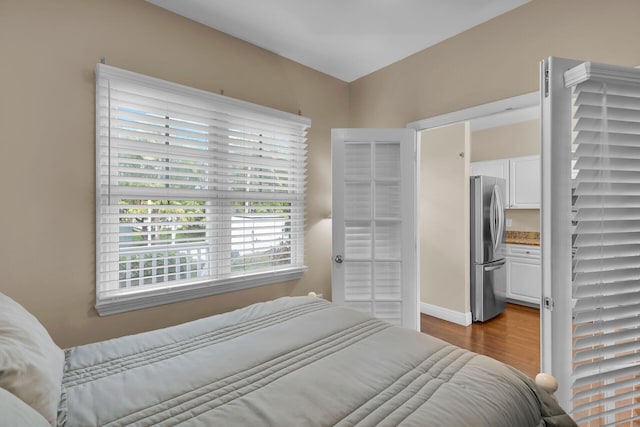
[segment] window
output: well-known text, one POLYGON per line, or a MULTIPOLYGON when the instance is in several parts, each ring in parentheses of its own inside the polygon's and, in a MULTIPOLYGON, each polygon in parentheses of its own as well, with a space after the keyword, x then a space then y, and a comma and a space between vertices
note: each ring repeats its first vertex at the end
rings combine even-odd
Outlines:
POLYGON ((306 156, 306 130, 310 124, 310 119, 99 64, 96 70, 97 310, 102 315, 299 278, 304 271, 304 199, 306 156))

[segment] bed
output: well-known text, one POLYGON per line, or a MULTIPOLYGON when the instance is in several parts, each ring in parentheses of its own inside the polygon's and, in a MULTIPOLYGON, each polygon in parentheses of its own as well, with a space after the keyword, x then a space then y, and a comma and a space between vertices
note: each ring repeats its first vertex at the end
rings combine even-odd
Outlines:
MULTIPOLYGON (((311 297, 286 297, 168 328, 58 351, 52 347, 41 352, 44 358, 56 353, 56 359, 45 371, 49 401, 39 407, 2 381, 7 367, 0 366, 0 386, 38 412, 43 425, 78 426, 218 426, 371 426, 553 426, 576 425, 559 407, 553 398, 518 371, 493 359, 469 352, 427 335, 395 326, 376 319, 367 314, 311 297)), ((25 415, 12 404, 2 401, 0 411, 19 421, 25 415)), ((2 357, 3 320, 0 313, 0 363, 4 363, 2 357)), ((50 346, 55 344, 47 342, 40 325, 38 340, 50 346)))

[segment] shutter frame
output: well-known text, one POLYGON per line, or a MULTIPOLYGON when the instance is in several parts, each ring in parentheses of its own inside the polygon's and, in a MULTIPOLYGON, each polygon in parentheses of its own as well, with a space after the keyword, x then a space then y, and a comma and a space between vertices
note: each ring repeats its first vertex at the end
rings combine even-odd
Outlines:
POLYGON ((574 184, 573 221, 577 224, 574 232, 573 293, 573 415, 579 424, 596 420, 604 426, 637 419, 640 406, 640 347, 640 294, 640 232, 640 70, 587 62, 570 69, 564 74, 566 87, 572 89, 574 102, 574 184))

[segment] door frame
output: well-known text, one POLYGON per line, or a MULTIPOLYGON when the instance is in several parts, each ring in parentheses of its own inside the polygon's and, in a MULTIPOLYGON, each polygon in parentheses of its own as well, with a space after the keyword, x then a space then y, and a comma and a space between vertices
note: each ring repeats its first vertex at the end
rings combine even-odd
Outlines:
MULTIPOLYGON (((540 109, 540 95, 539 90, 521 95, 452 112, 408 123, 405 127, 413 129, 418 133, 418 151, 421 145, 420 138, 422 132, 439 127, 456 124, 467 121, 471 122, 471 130, 477 130, 505 125, 513 123, 541 118, 540 109)), ((455 312, 436 306, 429 306, 429 314, 464 326, 471 324, 471 315, 466 316, 462 313, 455 312)), ((417 169, 418 181, 420 181, 421 165, 418 159, 417 169)), ((417 225, 420 227, 420 220, 417 225)))
MULTIPOLYGON (((408 123, 406 127, 416 130, 419 139, 422 131, 466 121, 470 121, 472 130, 477 130, 529 120, 540 119, 542 122, 541 107, 541 96, 540 91, 532 92, 448 113, 408 123)), ((544 357, 543 347, 551 343, 544 344, 543 323, 541 314, 540 330, 541 336, 540 342, 541 358, 540 363, 541 371, 551 371, 550 361, 544 357)), ((542 257, 541 262, 543 270, 543 279, 541 285, 541 312, 542 313, 542 302, 545 295, 544 278, 544 263, 542 257)), ((541 203, 541 233, 542 231, 542 217, 544 210, 541 203)), ((418 161, 417 169, 418 179, 420 174, 420 165, 418 161)), ((542 144, 539 152, 542 158, 542 144)), ((550 295, 550 285, 548 285, 548 291, 550 295)), ((446 320, 454 321, 456 320, 447 318, 446 320)))
POLYGON ((433 128, 465 121, 472 121, 474 127, 485 128, 516 122, 530 120, 540 117, 540 97, 539 90, 505 99, 428 118, 409 123, 405 126, 413 129, 418 132, 433 128))

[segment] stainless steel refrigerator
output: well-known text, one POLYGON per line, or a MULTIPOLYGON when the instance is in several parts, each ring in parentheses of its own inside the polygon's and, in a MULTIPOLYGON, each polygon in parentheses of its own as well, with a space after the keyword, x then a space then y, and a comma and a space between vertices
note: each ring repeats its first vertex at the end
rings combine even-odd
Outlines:
POLYGON ((500 314, 506 308, 506 276, 505 245, 506 232, 505 228, 505 201, 506 181, 501 178, 485 176, 471 176, 470 180, 471 234, 471 305, 473 320, 483 322, 500 314))

